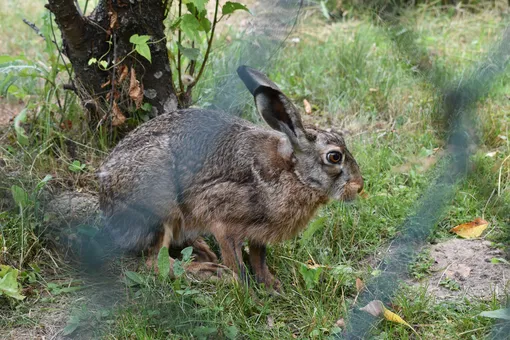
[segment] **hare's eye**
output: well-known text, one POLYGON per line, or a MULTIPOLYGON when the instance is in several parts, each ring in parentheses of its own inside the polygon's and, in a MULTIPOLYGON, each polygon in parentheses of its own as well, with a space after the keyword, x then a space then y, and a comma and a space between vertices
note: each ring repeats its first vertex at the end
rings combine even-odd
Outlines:
POLYGON ((330 151, 332 152, 328 152, 326 156, 327 161, 333 164, 336 164, 340 162, 342 158, 342 154, 340 152, 336 151, 330 151))

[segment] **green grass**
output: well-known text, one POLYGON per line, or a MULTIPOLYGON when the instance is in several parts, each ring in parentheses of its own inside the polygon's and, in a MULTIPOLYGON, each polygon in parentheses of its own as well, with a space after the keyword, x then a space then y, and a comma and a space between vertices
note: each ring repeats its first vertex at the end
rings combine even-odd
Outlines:
MULTIPOLYGON (((112 285, 98 283, 63 265, 62 256, 45 241, 44 212, 38 208, 43 196, 36 187, 47 173, 54 177, 48 184, 51 189, 66 188, 96 191, 93 172, 103 156, 104 142, 99 143, 77 127, 72 131, 64 131, 52 126, 37 107, 61 94, 46 83, 34 82, 24 89, 30 96, 31 112, 41 113, 41 118, 26 126, 30 144, 21 147, 12 128, 0 140, 0 157, 7 163, 0 170, 12 175, 0 179, 0 189, 7 193, 14 184, 24 188, 29 198, 23 209, 8 204, 0 214, 2 261, 25 272, 22 287, 33 290, 22 303, 0 299, 0 329, 33 328, 41 317, 28 314, 31 309, 50 309, 63 300, 71 307, 63 323, 83 337, 123 338, 245 338, 250 339, 327 338, 337 331, 336 321, 347 316, 357 296, 356 278, 368 282, 378 276, 377 263, 393 238, 397 237, 405 218, 414 213, 425 190, 433 186, 440 169, 427 160, 439 158, 445 143, 436 127, 437 91, 417 69, 416 61, 399 51, 386 28, 363 17, 339 23, 327 24, 320 18, 312 15, 299 25, 292 37, 300 37, 299 43, 288 43, 268 72, 271 78, 301 107, 304 98, 312 104, 314 114, 305 116, 306 123, 317 123, 346 131, 348 145, 361 167, 366 184, 366 195, 352 204, 332 203, 320 210, 307 232, 295 239, 270 247, 268 263, 282 282, 284 293, 275 297, 259 287, 247 287, 227 282, 201 282, 161 279, 149 271, 136 268, 143 280, 137 285, 127 285, 116 275, 112 285), (300 270, 309 260, 323 267, 317 281, 306 283, 300 270), (85 289, 76 292, 57 290, 52 283, 76 282, 85 289), (72 172, 68 166, 76 159, 88 166, 82 171, 72 172), (69 153, 69 139, 74 140, 74 154, 69 153), (30 277, 38 263, 43 269, 30 277)), ((477 113, 478 147, 471 155, 471 173, 455 187, 455 193, 428 240, 435 241, 451 238, 450 227, 482 217, 491 223, 489 239, 502 248, 508 247, 510 230, 510 142, 508 97, 509 73, 498 78, 488 95, 480 100, 477 113)), ((410 10, 401 19, 404 26, 415 31, 418 37, 416 43, 430 53, 432 62, 444 70, 443 78, 457 81, 470 72, 487 53, 503 31, 504 21, 497 10, 487 9, 473 13, 464 10, 456 14, 430 7, 410 10)), ((482 311, 501 308, 506 300, 438 302, 419 289, 407 287, 403 283, 390 307, 413 326, 422 338, 443 339, 480 339, 489 335, 494 320, 476 316, 482 311)), ((14 55, 21 53, 49 62, 49 58, 27 34, 12 17, 2 17, 2 27, 19 27, 19 38, 10 37, 3 53, 14 55)), ((215 83, 215 72, 233 72, 226 56, 235 46, 219 40, 225 49, 214 50, 212 64, 196 94, 198 102, 205 105, 211 98, 207 86, 215 83)), ((416 339, 416 335, 407 327, 381 320, 373 329, 373 339, 416 339)), ((413 276, 426 275, 430 265, 429 257, 422 253, 409 269, 413 276)), ((82 111, 70 97, 63 117, 76 121, 82 111)), ((23 10, 15 6, 14 13, 20 14, 23 10)), ((133 268, 121 263, 121 270, 133 268)))

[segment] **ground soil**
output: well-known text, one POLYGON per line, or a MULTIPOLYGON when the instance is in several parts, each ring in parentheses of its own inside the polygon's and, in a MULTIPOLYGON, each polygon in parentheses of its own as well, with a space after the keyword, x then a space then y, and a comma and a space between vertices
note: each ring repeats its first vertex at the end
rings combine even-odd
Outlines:
POLYGON ((494 247, 490 241, 482 240, 452 239, 429 247, 431 257, 435 260, 432 269, 432 275, 420 282, 413 282, 414 285, 426 285, 428 293, 440 300, 454 300, 462 298, 475 299, 490 299, 494 296, 501 298, 510 292, 510 264, 499 261, 493 264, 493 259, 504 258, 503 251, 494 247), (446 285, 448 278, 453 285, 446 285))

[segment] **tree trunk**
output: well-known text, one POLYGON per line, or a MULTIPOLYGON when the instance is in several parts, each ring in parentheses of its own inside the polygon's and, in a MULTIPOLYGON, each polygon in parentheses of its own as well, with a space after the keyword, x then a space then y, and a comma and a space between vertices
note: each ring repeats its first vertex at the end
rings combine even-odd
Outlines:
POLYGON ((150 111, 147 105, 143 107, 152 117, 177 108, 177 99, 173 85, 166 45, 165 28, 163 23, 167 2, 160 0, 129 1, 125 0, 101 0, 90 16, 84 16, 76 6, 74 0, 48 0, 47 8, 55 15, 55 20, 60 29, 63 40, 63 53, 69 58, 75 73, 73 81, 74 88, 90 114, 90 126, 96 128, 99 124, 110 123, 114 125, 122 125, 125 119, 141 108, 142 102, 150 104, 150 111), (134 34, 151 36, 149 43, 151 62, 141 55, 133 51, 134 45, 129 40, 134 34), (91 64, 94 57, 97 61, 91 64))

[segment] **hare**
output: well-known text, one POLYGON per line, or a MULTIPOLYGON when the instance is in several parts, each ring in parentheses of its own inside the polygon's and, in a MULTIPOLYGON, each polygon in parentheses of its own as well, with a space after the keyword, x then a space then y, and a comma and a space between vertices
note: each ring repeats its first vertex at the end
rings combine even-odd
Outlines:
POLYGON ((268 129, 222 112, 202 109, 188 109, 165 113, 141 125, 122 140, 105 160, 98 172, 100 187, 100 208, 106 218, 106 229, 118 247, 125 250, 141 251, 151 249, 157 253, 161 246, 172 247, 193 245, 198 256, 203 262, 192 262, 188 270, 195 272, 222 272, 226 266, 245 279, 248 270, 243 262, 242 245, 247 239, 249 247, 249 259, 255 280, 269 287, 278 288, 280 284, 270 271, 266 263, 266 245, 292 238, 305 227, 319 207, 330 199, 352 201, 363 188, 363 180, 357 163, 347 148, 341 134, 303 126, 298 110, 273 82, 257 70, 242 65, 236 71, 254 98, 258 112, 272 129, 268 129), (217 258, 200 236, 213 234, 219 245, 224 266, 215 263, 217 258))

